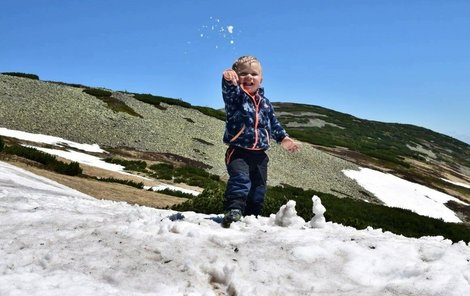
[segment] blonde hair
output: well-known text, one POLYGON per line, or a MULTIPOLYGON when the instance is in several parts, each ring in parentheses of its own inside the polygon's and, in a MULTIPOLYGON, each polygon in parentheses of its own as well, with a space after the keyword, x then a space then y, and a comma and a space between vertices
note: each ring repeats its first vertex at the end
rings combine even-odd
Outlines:
POLYGON ((236 73, 238 73, 238 69, 240 65, 244 64, 257 63, 260 65, 260 69, 261 68, 261 64, 259 60, 256 57, 252 56, 241 56, 233 63, 232 68, 236 73))

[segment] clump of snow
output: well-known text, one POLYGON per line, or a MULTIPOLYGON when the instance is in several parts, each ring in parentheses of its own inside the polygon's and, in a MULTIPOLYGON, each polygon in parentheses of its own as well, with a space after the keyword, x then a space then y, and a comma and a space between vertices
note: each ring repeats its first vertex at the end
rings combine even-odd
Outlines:
POLYGON ((305 220, 297 215, 297 212, 295 208, 296 204, 296 202, 292 200, 289 200, 286 205, 281 206, 280 210, 276 213, 275 218, 275 224, 279 226, 286 227, 300 228, 301 226, 305 224, 305 220))
MULTIPOLYGON (((186 44, 192 46, 196 44, 222 50, 227 49, 235 50, 235 43, 236 39, 240 34, 241 30, 235 30, 235 26, 233 24, 229 24, 217 17, 210 16, 203 25, 202 25, 197 29, 199 38, 195 41, 187 41, 186 44)), ((185 52, 186 54, 190 51, 189 47, 185 52)))
POLYGON ((326 208, 322 205, 321 200, 318 196, 314 195, 312 198, 313 205, 312 207, 312 211, 314 215, 311 220, 310 222, 310 226, 314 228, 321 228, 325 227, 326 223, 326 218, 325 220, 324 213, 326 212, 326 208))

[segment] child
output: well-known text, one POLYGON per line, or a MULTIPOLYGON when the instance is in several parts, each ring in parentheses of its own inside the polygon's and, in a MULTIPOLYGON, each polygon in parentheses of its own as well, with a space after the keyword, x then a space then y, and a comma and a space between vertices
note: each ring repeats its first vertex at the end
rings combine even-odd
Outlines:
POLYGON ((271 137, 277 141, 284 148, 290 152, 295 152, 299 151, 299 145, 290 138, 275 116, 273 108, 268 99, 264 97, 264 89, 260 87, 263 78, 261 64, 254 56, 243 56, 236 60, 231 69, 225 70, 223 74, 222 85, 222 93, 225 104, 226 118, 226 126, 223 141, 229 146, 226 152, 225 159, 229 178, 224 197, 224 207, 225 215, 222 223, 223 227, 229 227, 232 222, 241 220, 242 215, 260 215, 262 208, 266 191, 268 157, 265 152, 269 147, 271 137))

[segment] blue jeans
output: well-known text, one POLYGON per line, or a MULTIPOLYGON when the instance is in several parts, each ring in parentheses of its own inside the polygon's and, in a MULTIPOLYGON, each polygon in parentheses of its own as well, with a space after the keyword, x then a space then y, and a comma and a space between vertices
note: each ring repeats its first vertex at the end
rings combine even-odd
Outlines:
POLYGON ((244 215, 253 215, 257 216, 261 213, 266 193, 267 169, 269 159, 267 155, 264 151, 253 151, 233 146, 229 146, 226 152, 226 164, 229 177, 224 197, 224 210, 226 212, 232 209, 240 209, 244 215))

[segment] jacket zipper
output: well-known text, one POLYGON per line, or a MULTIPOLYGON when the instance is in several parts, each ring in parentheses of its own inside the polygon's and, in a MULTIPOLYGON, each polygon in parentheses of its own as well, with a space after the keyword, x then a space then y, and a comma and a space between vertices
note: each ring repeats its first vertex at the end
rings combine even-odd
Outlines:
POLYGON ((259 137, 258 133, 259 115, 259 107, 261 100, 261 99, 258 95, 258 103, 256 100, 257 93, 254 95, 253 96, 250 94, 242 87, 243 91, 251 98, 256 108, 255 111, 255 123, 254 130, 255 136, 254 143, 251 149, 256 149, 259 137))

